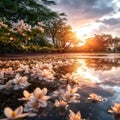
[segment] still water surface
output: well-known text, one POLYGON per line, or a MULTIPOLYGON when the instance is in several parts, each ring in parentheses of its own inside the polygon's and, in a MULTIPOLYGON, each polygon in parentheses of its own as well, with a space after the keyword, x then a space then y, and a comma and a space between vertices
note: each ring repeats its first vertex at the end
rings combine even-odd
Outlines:
MULTIPOLYGON (((120 59, 119 55, 109 54, 108 56, 107 54, 101 55, 103 54, 97 55, 89 55, 69 54, 62 54, 60 55, 47 55, 39 56, 32 58, 31 57, 31 61, 36 60, 49 63, 58 65, 58 67, 54 69, 56 73, 56 79, 60 79, 62 75, 64 75, 68 73, 76 72, 80 74, 81 75, 79 87, 78 92, 80 95, 80 103, 71 103, 68 107, 68 109, 72 109, 75 112, 80 111, 82 116, 82 118, 84 118, 88 120, 119 120, 119 118, 115 118, 114 115, 110 114, 107 112, 114 103, 119 102, 120 102, 120 59), (106 99, 104 102, 94 103, 87 101, 87 98, 90 93, 95 93, 105 98, 106 99), (62 62, 70 63, 70 66, 69 64, 59 65, 62 62)), ((3 110, 5 106, 11 106, 8 104, 13 104, 12 107, 15 107, 24 103, 20 103, 16 100, 19 95, 15 95, 18 93, 11 91, 12 92, 4 91, 0 91, 1 112, 0 112, 2 117, 1 118, 5 115, 3 115, 3 110), (6 97, 2 97, 5 96, 8 96, 6 97), (7 97, 11 98, 8 99, 7 97)), ((62 113, 58 110, 50 108, 47 108, 46 111, 47 111, 47 115, 39 116, 31 118, 27 118, 25 119, 34 120, 67 120, 68 116, 68 110, 64 111, 64 113, 62 113)), ((51 86, 54 88, 48 88, 51 92, 52 90, 53 89, 58 89, 51 86)), ((30 59, 25 59, 27 64, 28 60, 30 63, 30 59)), ((1 64, 1 69, 5 67, 7 67, 2 65, 1 64)), ((33 84, 35 85, 30 87, 32 87, 39 86, 35 84, 33 84)), ((64 86, 64 82, 63 85, 61 82, 61 86, 64 86)), ((19 61, 22 61, 23 59, 19 59, 19 61)), ((20 96, 22 96, 21 93, 21 89, 20 92, 20 96)), ((16 57, 13 61, 17 59, 16 57)), ((45 83, 43 86, 45 87, 45 83)), ((3 61, 2 58, 1 61, 3 61)), ((3 60, 6 61, 8 60, 3 60)))

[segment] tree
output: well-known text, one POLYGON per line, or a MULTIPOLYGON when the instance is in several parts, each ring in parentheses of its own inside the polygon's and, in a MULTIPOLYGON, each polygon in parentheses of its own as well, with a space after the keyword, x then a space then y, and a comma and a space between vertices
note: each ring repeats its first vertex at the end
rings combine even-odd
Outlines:
POLYGON ((76 35, 72 30, 71 26, 65 24, 65 25, 60 28, 56 36, 56 40, 57 38, 59 48, 66 49, 70 47, 72 45, 74 46, 79 42, 81 41, 79 40, 78 39, 76 35))
POLYGON ((42 37, 43 33, 43 28, 41 27, 43 27, 41 23, 39 22, 38 21, 38 25, 33 26, 33 27, 30 25, 26 23, 22 20, 21 20, 17 22, 12 24, 12 25, 9 26, 1 21, 0 22, 0 46, 3 46, 0 48, 4 50, 0 50, 4 52, 4 53, 13 52, 11 53, 16 52, 15 49, 18 50, 19 53, 19 50, 23 50, 27 46, 29 45, 29 41, 34 40, 35 40, 36 36, 37 38, 38 36, 44 38, 42 37))
POLYGON ((4 19, 6 22, 10 23, 14 21, 14 22, 18 22, 17 21, 22 19, 23 20, 27 23, 31 24, 31 25, 35 24, 39 21, 45 21, 49 19, 54 18, 56 15, 56 13, 49 9, 48 9, 47 5, 54 4, 56 3, 53 1, 44 0, 40 0, 39 2, 36 0, 0 0, 0 18, 4 19))
POLYGON ((120 38, 117 37, 113 38, 112 35, 108 34, 102 34, 98 35, 100 34, 95 34, 94 37, 88 38, 85 45, 82 47, 82 50, 89 51, 98 52, 96 51, 102 52, 100 51, 104 52, 102 51, 107 52, 105 51, 112 52, 117 52, 119 48, 120 38))
POLYGON ((106 47, 104 41, 103 36, 95 34, 94 37, 91 37, 87 39, 85 45, 80 47, 81 52, 82 51, 89 52, 99 52, 103 51, 101 52, 105 51, 106 47))
POLYGON ((76 37, 75 33, 73 31, 72 33, 72 28, 68 25, 67 25, 66 21, 67 21, 65 17, 64 19, 65 14, 63 13, 61 13, 60 16, 56 17, 57 18, 52 19, 44 24, 46 24, 46 26, 45 30, 49 38, 51 38, 52 42, 55 47, 56 48, 60 48, 64 49, 68 47, 77 40, 76 37))
POLYGON ((120 45, 120 38, 116 37, 114 39, 113 37, 114 45, 114 52, 116 52, 120 51, 119 49, 120 45))
POLYGON ((57 49, 58 47, 57 41, 56 37, 61 27, 65 24, 64 20, 58 17, 55 18, 50 20, 45 23, 46 24, 45 31, 47 34, 47 36, 51 38, 52 40, 52 42, 57 49))
POLYGON ((100 37, 102 36, 96 35, 94 37, 88 38, 86 42, 86 46, 88 46, 90 52, 101 52, 105 51, 105 46, 102 38, 100 37))
POLYGON ((106 49, 106 51, 113 51, 113 52, 117 51, 117 48, 119 44, 120 40, 120 39, 116 37, 114 39, 112 35, 108 34, 103 34, 99 35, 95 35, 96 38, 100 38, 101 40, 101 42, 102 40, 106 49))
MULTIPOLYGON (((10 50, 15 51, 14 49, 10 49, 12 46, 12 48, 14 47, 19 51, 18 49, 23 49, 28 46, 32 44, 31 43, 35 45, 44 46, 49 45, 48 41, 46 39, 46 34, 41 34, 38 29, 34 29, 35 25, 41 21, 44 23, 45 22, 57 16, 57 13, 48 8, 47 5, 55 4, 55 2, 51 0, 38 0, 40 1, 34 0, 1 0, 0 3, 0 18, 6 25, 7 23, 7 28, 1 27, 0 30, 0 43, 1 41, 0 45, 5 47, 6 50, 2 50, 3 52, 6 51, 6 53, 10 50), (24 28, 21 28, 22 25, 24 28), (16 26, 18 27, 15 28, 15 26, 16 26), (24 29, 25 27, 27 29, 24 29), (14 25, 14 28, 11 27, 13 27, 14 25), (17 23, 19 24, 16 24, 17 23)), ((42 28, 40 27, 39 27, 40 29, 42 28)))

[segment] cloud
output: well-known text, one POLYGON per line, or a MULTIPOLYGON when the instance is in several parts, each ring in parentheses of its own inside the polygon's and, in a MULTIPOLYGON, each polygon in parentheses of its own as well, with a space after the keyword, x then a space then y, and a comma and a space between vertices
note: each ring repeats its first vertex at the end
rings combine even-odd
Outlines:
POLYGON ((112 34, 113 38, 114 37, 118 36, 119 38, 120 24, 120 23, 112 24, 108 25, 108 22, 107 24, 101 23, 101 26, 100 24, 99 28, 91 30, 92 33, 95 34, 105 33, 106 34, 112 34))
POLYGON ((108 0, 56 0, 58 1, 58 5, 55 7, 59 9, 59 10, 63 10, 67 15, 72 17, 73 20, 77 20, 92 19, 96 19, 104 15, 114 11, 114 9, 112 5, 113 3, 108 0))
POLYGON ((120 26, 120 12, 118 11, 116 12, 115 12, 112 14, 104 16, 100 18, 95 22, 103 24, 99 27, 99 29, 94 32, 100 33, 101 32, 102 32, 111 34, 115 36, 119 36, 120 26))
POLYGON ((92 32, 101 33, 112 33, 116 35, 117 35, 120 30, 120 3, 119 0, 56 0, 57 5, 53 7, 53 9, 61 12, 65 12, 67 14, 68 22, 71 26, 75 29, 83 28, 84 26, 90 28, 89 25, 94 24, 101 24, 100 26, 95 29, 91 30, 92 32), (116 14, 118 14, 119 12, 119 15, 116 14))
POLYGON ((120 18, 111 18, 109 19, 105 19, 102 21, 99 20, 99 22, 101 22, 107 25, 114 26, 119 24, 120 22, 120 18))

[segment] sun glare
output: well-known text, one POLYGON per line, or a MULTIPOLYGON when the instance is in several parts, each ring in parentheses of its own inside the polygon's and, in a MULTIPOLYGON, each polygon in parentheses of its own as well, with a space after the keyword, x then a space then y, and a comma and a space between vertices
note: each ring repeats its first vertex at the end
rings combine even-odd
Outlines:
POLYGON ((86 79, 92 80, 93 81, 97 81, 98 83, 99 79, 97 75, 96 76, 92 73, 91 69, 90 71, 85 62, 86 61, 80 60, 79 60, 80 66, 78 67, 76 72, 82 76, 86 79))
POLYGON ((88 38, 94 35, 94 32, 98 29, 101 24, 102 23, 91 23, 91 24, 80 27, 81 28, 74 29, 75 34, 76 32, 77 37, 81 39, 83 41, 84 41, 88 38))
POLYGON ((83 41, 88 37, 87 33, 85 33, 87 32, 81 29, 76 29, 75 32, 78 38, 79 38, 83 41))
POLYGON ((80 29, 75 29, 74 31, 78 39, 80 39, 80 41, 78 45, 79 46, 83 46, 86 42, 86 38, 87 40, 88 36, 85 31, 86 30, 80 29))
POLYGON ((85 26, 87 27, 82 27, 74 30, 78 38, 79 38, 83 41, 85 41, 88 37, 89 39, 89 37, 91 33, 91 31, 90 26, 85 26))

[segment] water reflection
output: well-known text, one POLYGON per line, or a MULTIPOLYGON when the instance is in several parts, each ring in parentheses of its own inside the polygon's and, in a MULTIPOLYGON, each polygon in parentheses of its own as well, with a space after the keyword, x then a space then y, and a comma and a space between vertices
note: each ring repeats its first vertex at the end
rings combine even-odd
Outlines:
POLYGON ((107 86, 113 86, 111 87, 115 86, 118 86, 119 88, 120 84, 120 80, 119 82, 120 76, 120 59, 114 59, 114 61, 111 59, 96 59, 92 60, 85 60, 84 66, 86 62, 87 71, 89 71, 89 74, 95 77, 96 77, 97 81, 98 79, 99 81, 105 88, 105 86, 109 87, 107 86))
MULTIPOLYGON (((31 84, 31 86, 27 89, 31 91, 35 88, 37 83, 38 88, 39 87, 43 87, 47 86, 49 92, 58 91, 62 89, 64 91, 67 85, 68 84, 69 84, 73 87, 77 87, 78 88, 78 92, 80 95, 80 103, 70 103, 68 109, 72 109, 74 112, 81 111, 82 116, 87 119, 90 120, 119 120, 119 117, 115 115, 111 115, 106 112, 110 109, 110 106, 117 102, 120 102, 120 59, 112 57, 108 58, 87 58, 85 59, 81 58, 77 58, 73 56, 71 58, 67 58, 63 57, 62 60, 59 56, 59 58, 55 57, 53 59, 48 57, 41 60, 42 59, 32 60, 21 60, 20 63, 25 65, 29 64, 30 66, 30 70, 34 65, 35 63, 40 61, 41 65, 41 61, 47 63, 47 65, 49 63, 54 67, 52 68, 55 72, 55 79, 53 82, 49 83, 49 81, 40 81, 38 82, 36 77, 33 81, 33 78, 28 74, 30 73, 24 73, 24 74, 29 76, 31 84), (106 101, 97 103, 94 103, 86 100, 91 93, 96 93, 96 94, 101 96, 106 99, 106 101)), ((4 92, 6 91, 0 91, 1 95, 0 97, 0 101, 2 104, 0 107, 3 109, 8 103, 12 106, 15 106, 12 104, 16 103, 17 104, 18 103, 17 98, 22 97, 22 89, 19 96, 16 91, 7 91, 7 93, 4 92), (4 98, 5 100, 11 96, 9 100, 4 102, 4 98), (14 101, 11 105, 11 99, 13 99, 14 97, 14 101)), ((46 120, 50 120, 49 119, 53 120, 57 119, 58 120, 66 120, 66 112, 65 110, 63 115, 59 115, 58 110, 54 110, 51 108, 46 108, 45 110, 49 113, 42 119, 46 120)), ((13 64, 12 62, 8 61, 7 60, 0 64, 0 69, 2 70, 4 66, 5 71, 8 67, 13 67, 14 69, 13 70, 17 69, 19 65, 17 61, 15 63, 17 64, 13 64)), ((40 119, 35 117, 33 120, 36 119, 40 119)), ((5 77, 10 77, 8 76, 7 76, 5 73, 5 77)), ((62 97, 63 95, 65 93, 62 93, 62 97)), ((38 68, 38 65, 35 67, 38 68)), ((14 77, 10 78, 11 79, 14 77)))
MULTIPOLYGON (((89 112, 88 111, 90 118, 88 119, 93 120, 119 120, 120 118, 119 116, 113 115, 113 116, 108 114, 107 111, 111 105, 112 104, 116 102, 120 102, 120 66, 120 59, 105 58, 105 59, 98 58, 96 59, 79 59, 78 62, 79 63, 76 67, 76 72, 80 75, 82 76, 82 81, 86 80, 90 82, 87 82, 82 91, 84 93, 90 93, 93 91, 101 95, 106 97, 107 99, 107 101, 106 102, 95 106, 95 108, 89 103, 83 102, 83 100, 81 106, 87 107, 91 108, 92 112, 93 113, 89 112), (96 83, 96 87, 93 88, 92 84, 90 84, 94 81, 96 83), (88 87, 89 85, 91 88, 90 90, 88 87), (86 105, 89 104, 88 106, 86 105), (86 85, 86 89, 85 87, 86 85)), ((83 111, 83 115, 84 114, 86 118, 87 116, 85 111, 85 114, 83 111)), ((81 107, 77 109, 83 109, 81 107)))
POLYGON ((78 61, 80 64, 80 66, 78 66, 76 72, 82 76, 83 76, 84 79, 90 79, 92 81, 99 82, 99 78, 97 74, 95 73, 93 68, 89 68, 86 63, 85 60, 78 60, 78 61))
POLYGON ((120 59, 116 59, 115 58, 114 63, 112 59, 105 59, 101 58, 103 59, 85 59, 79 60, 77 61, 81 64, 77 66, 76 71, 78 73, 85 78, 92 80, 96 82, 101 82, 102 84, 106 84, 110 86, 110 85, 115 86, 113 85, 118 86, 120 85, 119 77, 120 79, 120 66, 119 62, 120 64, 120 59))

